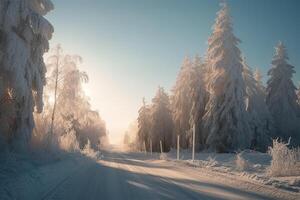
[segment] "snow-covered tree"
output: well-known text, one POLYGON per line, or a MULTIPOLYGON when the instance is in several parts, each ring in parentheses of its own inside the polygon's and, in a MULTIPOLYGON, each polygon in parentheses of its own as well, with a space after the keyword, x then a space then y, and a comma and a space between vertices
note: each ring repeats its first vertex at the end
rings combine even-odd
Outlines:
POLYGON ((49 78, 48 76, 48 84, 49 84, 51 88, 52 86, 54 91, 53 94, 53 107, 51 117, 50 133, 52 136, 53 132, 54 124, 57 101, 59 86, 60 82, 63 78, 63 73, 62 75, 63 69, 63 63, 62 58, 63 60, 63 54, 62 49, 60 45, 58 45, 53 49, 54 53, 48 59, 48 61, 47 66, 49 71, 51 71, 51 74, 49 78))
POLYGON ((130 143, 130 137, 127 131, 126 131, 124 135, 123 142, 124 145, 129 145, 130 143))
POLYGON ((41 112, 43 108, 43 89, 45 82, 45 76, 46 70, 43 59, 43 55, 48 49, 48 40, 52 38, 53 29, 52 25, 43 17, 54 8, 51 0, 1 0, 0 3, 0 83, 0 99, 3 100, 0 106, 0 113, 9 112, 9 115, 0 115, 1 133, 6 135, 4 138, 11 141, 15 141, 15 146, 21 148, 26 146, 31 137, 32 130, 34 126, 33 113, 35 108, 36 112, 41 112), (7 101, 2 99, 8 99, 7 101))
POLYGON ((266 108, 266 89, 262 81, 263 76, 258 68, 257 67, 253 74, 254 76, 255 81, 256 79, 256 84, 258 95, 260 98, 259 102, 261 102, 261 107, 257 110, 261 111, 260 115, 263 116, 263 114, 267 115, 263 117, 266 119, 270 119, 268 120, 272 123, 268 124, 270 125, 270 130, 274 129, 274 123, 270 112, 268 108, 268 105, 266 108), (262 103, 263 102, 265 103, 262 103))
POLYGON ((208 93, 206 89, 206 85, 205 81, 207 73, 206 67, 205 63, 202 63, 201 60, 200 56, 196 55, 194 61, 193 66, 192 81, 190 91, 191 89, 191 98, 192 104, 189 123, 190 123, 189 140, 191 145, 192 135, 192 131, 193 126, 195 126, 196 146, 197 149, 201 149, 205 147, 205 143, 206 137, 203 130, 203 123, 202 119, 205 112, 205 108, 208 98, 208 93))
POLYGON ((48 55, 47 62, 47 84, 45 88, 44 97, 46 103, 45 110, 41 115, 34 115, 38 125, 36 128, 40 138, 45 138, 47 139, 46 143, 52 146, 60 142, 64 141, 69 138, 73 138, 72 134, 75 134, 78 143, 80 148, 84 148, 88 141, 90 141, 90 146, 95 149, 99 148, 101 140, 106 137, 106 128, 105 123, 101 118, 98 112, 91 109, 88 97, 86 96, 82 87, 82 84, 88 81, 88 76, 85 72, 78 70, 82 61, 81 57, 77 55, 71 55, 65 54, 59 45, 52 49, 48 55), (65 137, 66 134, 71 134, 70 137, 65 137), (53 134, 49 131, 53 129, 53 134), (47 134, 47 138, 43 136, 47 134))
POLYGON ((246 88, 246 109, 250 117, 249 122, 253 137, 251 141, 251 148, 258 149, 264 151, 268 146, 271 141, 270 135, 272 132, 272 118, 270 113, 265 102, 265 95, 262 83, 261 82, 261 76, 257 70, 255 77, 251 69, 246 62, 246 58, 243 58, 243 77, 245 82, 246 88))
POLYGON ((245 88, 245 84, 242 75, 243 66, 242 64, 241 53, 237 45, 241 41, 234 36, 232 26, 231 18, 229 14, 229 8, 224 2, 221 9, 218 13, 213 32, 208 41, 207 61, 210 71, 207 85, 210 96, 206 108, 206 112, 204 118, 204 126, 205 130, 208 135, 206 142, 207 148, 220 152, 242 148, 241 149, 250 147, 251 137, 251 130, 248 124, 249 118, 247 111, 246 113, 245 97, 246 93, 245 88))
POLYGON ((294 138, 299 140, 300 130, 299 124, 300 122, 298 117, 299 107, 297 103, 297 99, 296 88, 292 80, 292 77, 295 72, 294 67, 288 63, 288 57, 286 49, 282 42, 280 42, 275 49, 275 54, 272 61, 272 67, 269 71, 268 74, 270 77, 267 83, 267 95, 266 102, 273 117, 276 130, 276 136, 286 140, 290 137, 294 138))
MULTIPOLYGON (((123 137, 124 144, 125 142, 125 139, 128 135, 128 144, 125 144, 126 146, 128 148, 132 150, 142 150, 141 147, 141 143, 138 137, 139 125, 137 118, 136 120, 132 121, 129 125, 124 133, 124 139, 123 137)), ((151 149, 150 148, 150 144, 146 145, 147 150, 151 149)), ((149 116, 147 120, 151 121, 149 116)), ((148 129, 150 129, 151 128, 149 124, 148 129)), ((149 114, 150 116, 150 113, 149 114)))
POLYGON ((162 141, 163 149, 163 151, 169 151, 171 147, 173 135, 173 124, 172 115, 170 107, 169 97, 162 87, 159 87, 157 92, 155 96, 152 100, 151 115, 151 134, 153 147, 153 151, 159 152, 160 150, 160 141, 162 141))
POLYGON ((97 148, 100 143, 100 138, 106 135, 106 131, 105 124, 101 118, 97 111, 92 111, 88 98, 85 94, 82 88, 82 84, 88 82, 88 75, 84 72, 79 70, 79 66, 82 61, 81 57, 77 55, 65 55, 63 58, 63 67, 62 72, 63 76, 62 78, 60 91, 57 98, 57 110, 59 110, 60 122, 63 129, 67 133, 69 132, 64 125, 66 120, 72 124, 72 127, 76 133, 77 138, 79 142, 80 148, 83 148, 86 144, 89 139, 93 148, 97 148))
MULTIPOLYGON (((266 101, 266 89, 262 81, 263 76, 262 75, 259 69, 257 68, 256 68, 253 74, 253 76, 256 82, 256 86, 258 94, 258 96, 262 99, 258 101, 262 102, 264 101, 263 107, 265 107, 266 101)), ((266 112, 265 112, 265 108, 262 108, 260 109, 263 113, 268 113, 266 112)), ((272 119, 270 112, 268 111, 269 114, 268 114, 272 119)))
POLYGON ((141 108, 139 109, 138 114, 138 120, 137 118, 138 123, 137 142, 138 147, 142 150, 144 142, 146 145, 148 151, 148 149, 151 137, 150 133, 151 125, 151 111, 149 105, 146 104, 145 98, 143 98, 143 104, 141 108))
POLYGON ((180 135, 181 145, 182 148, 188 148, 190 144, 190 134, 188 133, 191 129, 189 121, 192 105, 191 91, 193 78, 195 71, 193 67, 193 64, 189 57, 186 57, 182 65, 176 81, 175 85, 172 90, 171 102, 172 110, 174 125, 174 135, 177 139, 177 135, 180 135))
MULTIPOLYGON (((80 56, 75 55, 71 56, 64 53, 62 47, 59 45, 57 45, 49 52, 46 64, 47 66, 47 77, 46 94, 48 98, 52 101, 52 105, 47 109, 51 109, 50 124, 50 128, 49 132, 51 135, 55 131, 59 135, 63 134, 58 131, 62 130, 61 123, 64 124, 64 119, 71 122, 71 121, 75 122, 78 116, 72 116, 76 118, 71 120, 70 114, 75 112, 79 110, 79 106, 81 107, 86 102, 82 100, 84 97, 82 94, 81 81, 82 79, 75 74, 84 74, 84 72, 79 72, 78 67, 82 60, 80 56), (57 130, 52 130, 56 127, 57 130), (56 122, 60 124, 55 125, 56 122)), ((87 79, 87 75, 85 74, 85 78, 87 79)))
POLYGON ((263 77, 259 69, 257 68, 256 68, 253 74, 255 81, 256 79, 257 85, 263 86, 261 87, 264 88, 265 91, 265 89, 263 85, 262 79, 263 77))

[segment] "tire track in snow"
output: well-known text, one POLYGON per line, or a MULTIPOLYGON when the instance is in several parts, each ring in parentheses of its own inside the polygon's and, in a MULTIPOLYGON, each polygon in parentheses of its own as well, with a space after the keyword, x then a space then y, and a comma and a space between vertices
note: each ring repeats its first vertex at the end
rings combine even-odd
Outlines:
MULTIPOLYGON (((223 185, 226 187, 217 187, 221 182, 218 180, 216 180, 216 177, 221 178, 217 174, 213 177, 209 174, 203 173, 199 174, 199 171, 194 171, 194 175, 190 173, 191 168, 187 167, 183 169, 185 170, 181 172, 181 168, 170 166, 170 163, 167 162, 169 169, 163 168, 165 166, 157 165, 152 168, 143 167, 139 166, 134 166, 137 170, 135 171, 140 171, 153 177, 160 180, 160 182, 175 186, 177 188, 169 188, 175 192, 180 191, 180 194, 185 196, 184 199, 198 199, 202 196, 200 194, 207 195, 209 199, 214 199, 214 197, 210 198, 209 196, 217 193, 221 196, 227 197, 227 199, 259 199, 264 200, 277 198, 272 192, 268 193, 274 198, 270 198, 264 193, 258 193, 257 188, 241 187, 237 187, 240 189, 247 189, 245 190, 236 190, 236 188, 226 183, 227 179, 219 186, 223 185), (190 183, 187 181, 183 183, 176 181, 176 178, 181 179, 189 180, 190 183), (155 170, 157 170, 157 166, 162 168, 157 171, 159 173, 154 173, 155 170), (195 195, 191 190, 199 194, 195 195), (210 186, 205 183, 211 183, 211 186, 210 186), (201 184, 202 181, 205 184, 201 184)), ((123 156, 125 160, 128 158, 123 156)), ((258 187, 262 187, 260 184, 258 187)), ((141 161, 145 163, 145 161, 141 161)), ((236 183, 232 185, 236 185, 236 183)))
MULTIPOLYGON (((52 199, 52 197, 56 194, 59 189, 61 189, 63 185, 67 183, 74 175, 75 174, 79 174, 76 172, 82 172, 84 167, 88 167, 86 166, 81 166, 79 167, 71 173, 64 177, 62 180, 58 181, 58 183, 52 186, 51 189, 45 192, 40 196, 43 196, 39 199, 43 200, 52 199)), ((85 162, 84 160, 83 162, 85 162)))
MULTIPOLYGON (((192 193, 182 187, 182 185, 177 183, 176 181, 162 177, 158 175, 155 175, 147 170, 146 171, 146 167, 144 167, 133 165, 127 164, 125 165, 130 171, 135 172, 140 171, 149 176, 149 178, 154 179, 162 183, 155 186, 155 187, 159 187, 159 185, 164 185, 164 183, 174 188, 169 188, 170 190, 168 191, 173 191, 173 193, 176 193, 184 196, 179 199, 188 199, 195 200, 199 199, 199 195, 192 194, 192 193)), ((143 184, 146 184, 145 180, 141 178, 141 176, 140 175, 136 175, 143 184)), ((124 156, 126 155, 121 154, 121 158, 122 156, 124 160, 128 160, 128 158, 124 156)), ((164 168, 164 172, 169 171, 171 170, 165 170, 164 168)), ((144 161, 142 161, 142 162, 148 164, 144 161)), ((154 198, 156 199, 160 199, 161 197, 159 198, 154 198)))

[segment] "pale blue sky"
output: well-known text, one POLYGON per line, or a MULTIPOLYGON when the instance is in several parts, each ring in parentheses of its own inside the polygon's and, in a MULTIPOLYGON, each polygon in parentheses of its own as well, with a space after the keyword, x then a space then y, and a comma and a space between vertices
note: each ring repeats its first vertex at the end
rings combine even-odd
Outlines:
MULTIPOLYGON (((185 55, 204 54, 216 13, 219 9, 219 0, 71 0, 52 0, 56 9, 46 16, 54 24, 55 32, 51 44, 61 43, 67 53, 81 55, 84 60, 82 68, 90 75, 90 82, 85 88, 90 97, 93 108, 98 110, 106 122, 112 137, 115 138, 123 133, 126 128, 137 116, 137 111, 143 96, 150 102, 159 84, 169 90, 174 83, 179 68, 185 55)), ((229 0, 235 33, 242 41, 240 48, 245 55, 250 66, 260 68, 266 78, 266 73, 269 68, 275 46, 280 39, 286 44, 289 53, 290 63, 296 66, 297 75, 294 79, 297 84, 300 78, 300 1, 296 0, 229 0)))

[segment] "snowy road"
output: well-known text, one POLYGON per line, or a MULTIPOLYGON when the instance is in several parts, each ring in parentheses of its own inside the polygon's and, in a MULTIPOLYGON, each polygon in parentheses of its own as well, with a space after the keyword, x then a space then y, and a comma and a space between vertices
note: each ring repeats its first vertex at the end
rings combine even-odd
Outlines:
POLYGON ((217 176, 198 169, 175 164, 172 162, 168 162, 155 159, 146 160, 147 156, 140 154, 125 153, 114 151, 104 152, 104 159, 84 165, 71 175, 63 179, 43 195, 42 199, 50 200, 51 199, 57 200, 72 199, 84 200, 93 199, 103 199, 107 200, 112 199, 135 199, 139 200, 144 199, 199 199, 204 200, 208 199, 221 200, 233 200, 264 199, 262 200, 273 199, 293 199, 293 197, 280 192, 277 189, 251 183, 232 180, 227 177, 217 176))

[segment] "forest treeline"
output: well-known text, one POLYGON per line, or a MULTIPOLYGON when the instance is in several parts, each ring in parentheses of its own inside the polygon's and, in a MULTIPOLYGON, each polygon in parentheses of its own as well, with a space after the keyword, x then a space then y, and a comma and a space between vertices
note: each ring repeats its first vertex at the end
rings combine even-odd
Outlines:
MULTIPOLYGON (((240 40, 234 35, 228 5, 223 3, 215 21, 212 33, 208 40, 208 46, 204 59, 197 55, 192 59, 187 56, 184 60, 170 95, 160 86, 150 104, 146 104, 145 98, 141 107, 138 112, 136 139, 130 144, 140 149, 150 151, 150 143, 152 143, 152 150, 157 152, 161 150, 158 142, 162 141, 164 152, 176 147, 176 137, 180 135, 180 147, 186 149, 191 148, 193 130, 195 130, 196 150, 209 150, 219 152, 228 152, 246 149, 253 149, 261 151, 265 151, 273 138, 280 138, 286 140, 291 137, 292 144, 300 145, 300 90, 297 90, 292 80, 294 72, 294 66, 290 65, 286 47, 280 41, 276 47, 268 74, 268 80, 266 86, 263 84, 261 72, 256 68, 255 72, 247 63, 238 46, 240 40)), ((126 133, 125 142, 131 142, 126 133)))
MULTIPOLYGON (((222 3, 222 9, 218 12, 212 34, 208 40, 208 47, 204 57, 185 58, 170 96, 161 86, 150 104, 144 101, 138 115, 138 131, 135 145, 141 148, 145 147, 149 150, 151 141, 154 151, 159 151, 159 142, 162 141, 164 152, 175 146, 177 135, 180 135, 182 148, 190 148, 193 129, 195 130, 197 150, 209 149, 214 151, 223 152, 249 148, 265 151, 272 138, 280 138, 286 141, 290 136, 292 144, 299 145, 300 141, 300 107, 299 92, 292 81, 292 77, 295 72, 294 67, 290 65, 286 47, 280 41, 276 47, 266 86, 262 83, 262 76, 257 69, 254 73, 238 47, 240 40, 234 35, 228 6, 222 3)), ((82 88, 82 84, 88 80, 88 75, 80 70, 81 60, 80 56, 65 54, 59 45, 52 50, 44 61, 44 53, 49 50, 49 42, 54 31, 53 27, 44 16, 54 8, 51 0, 0 0, 0 7, 0 148, 25 149, 31 144, 35 146, 46 147, 55 146, 66 149, 79 149, 88 144, 96 150, 106 139, 106 126, 97 111, 92 110, 88 100, 82 88)))
POLYGON ((43 54, 49 50, 49 42, 54 31, 53 27, 44 16, 55 7, 50 0, 0 0, 0 7, 0 125, 0 150, 6 149, 15 150, 23 150, 31 147, 52 149, 79 150, 87 145, 91 148, 98 149, 102 143, 106 140, 106 127, 98 112, 91 109, 88 98, 85 94, 82 88, 82 84, 88 81, 88 75, 79 69, 82 60, 80 56, 65 54, 60 45, 53 48, 45 58, 43 54))

